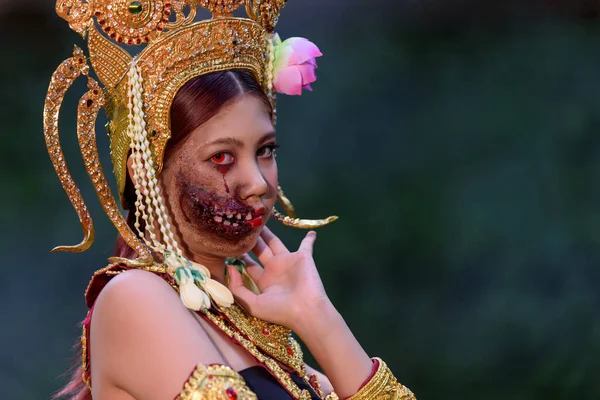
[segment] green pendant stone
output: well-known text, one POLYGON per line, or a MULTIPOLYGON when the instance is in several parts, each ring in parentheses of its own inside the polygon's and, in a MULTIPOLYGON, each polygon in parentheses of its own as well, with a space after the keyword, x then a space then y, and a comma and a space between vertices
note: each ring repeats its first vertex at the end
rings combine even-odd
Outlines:
POLYGON ((137 1, 133 1, 128 5, 128 9, 131 14, 138 14, 142 12, 143 8, 141 3, 137 1))

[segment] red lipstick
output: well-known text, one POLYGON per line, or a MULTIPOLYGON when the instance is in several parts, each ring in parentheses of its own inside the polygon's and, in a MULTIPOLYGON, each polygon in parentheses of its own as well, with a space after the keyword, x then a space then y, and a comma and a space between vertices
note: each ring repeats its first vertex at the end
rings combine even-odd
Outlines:
POLYGON ((261 207, 254 211, 253 213, 253 217, 255 217, 248 221, 249 225, 253 228, 257 228, 261 226, 263 221, 263 217, 265 212, 265 208, 261 206, 261 207))

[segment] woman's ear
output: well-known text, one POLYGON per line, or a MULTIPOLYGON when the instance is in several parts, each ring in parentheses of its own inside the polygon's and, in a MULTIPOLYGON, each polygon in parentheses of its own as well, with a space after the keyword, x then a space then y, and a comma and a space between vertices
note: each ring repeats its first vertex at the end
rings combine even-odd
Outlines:
POLYGON ((127 172, 134 186, 135 186, 136 183, 134 179, 133 160, 133 155, 130 154, 128 157, 126 166, 127 168, 127 172))

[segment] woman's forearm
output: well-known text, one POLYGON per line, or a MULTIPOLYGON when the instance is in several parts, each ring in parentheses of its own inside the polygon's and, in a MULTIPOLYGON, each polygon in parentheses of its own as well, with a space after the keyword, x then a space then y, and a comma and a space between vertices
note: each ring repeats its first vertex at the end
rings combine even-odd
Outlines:
POLYGON ((348 397, 356 393, 364 382, 371 374, 373 363, 356 339, 335 307, 328 300, 313 308, 310 314, 306 314, 298 321, 295 331, 308 348, 328 378, 340 398, 348 397))

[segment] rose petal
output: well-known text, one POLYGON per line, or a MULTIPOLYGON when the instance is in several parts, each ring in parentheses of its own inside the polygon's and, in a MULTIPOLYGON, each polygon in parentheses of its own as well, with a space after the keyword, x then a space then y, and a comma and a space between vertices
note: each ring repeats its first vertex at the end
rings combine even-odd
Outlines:
POLYGON ((315 72, 315 67, 309 63, 305 63, 297 66, 301 73, 302 77, 302 84, 304 85, 312 83, 316 81, 317 79, 315 72))
POLYGON ((291 67, 280 68, 276 73, 275 78, 273 84, 277 92, 284 94, 293 95, 301 95, 302 91, 302 75, 299 69, 295 66, 289 66, 291 67))
POLYGON ((309 84, 307 84, 303 86, 303 90, 304 89, 308 91, 311 91, 312 93, 313 90, 311 85, 309 84))

